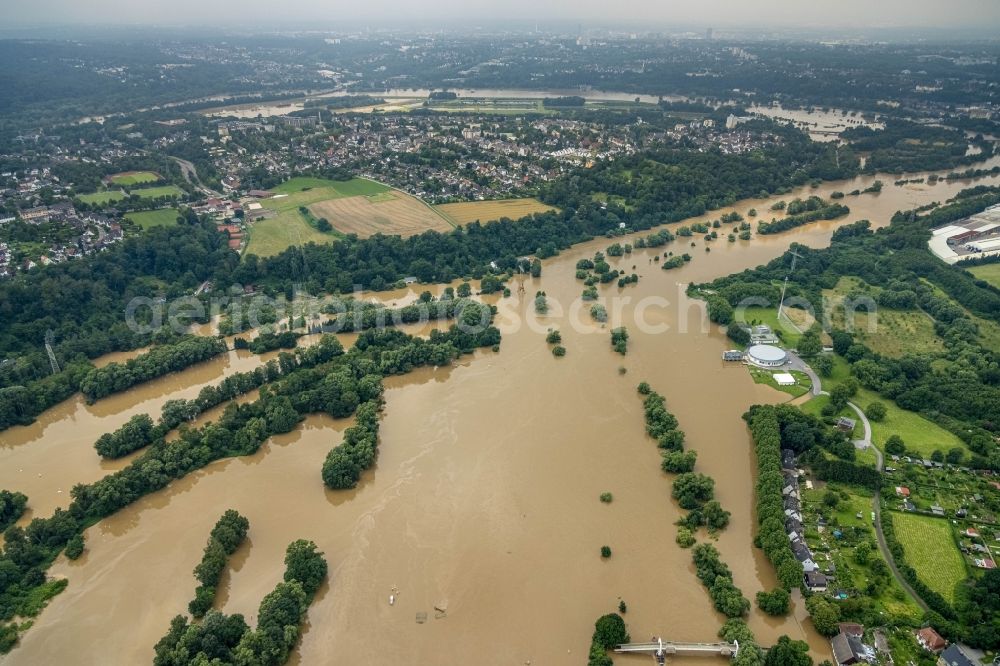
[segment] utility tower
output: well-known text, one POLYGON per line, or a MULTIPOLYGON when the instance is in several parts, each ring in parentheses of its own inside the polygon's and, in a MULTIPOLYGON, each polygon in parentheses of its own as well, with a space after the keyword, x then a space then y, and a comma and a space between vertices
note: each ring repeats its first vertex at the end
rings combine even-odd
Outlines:
POLYGON ((54 333, 50 328, 45 335, 45 346, 50 362, 52 369, 52 373, 56 374, 60 372, 60 368, 53 349, 54 333))
POLYGON ((789 250, 793 257, 792 263, 788 273, 786 275, 783 286, 777 315, 777 319, 780 321, 783 309, 783 303, 789 279, 791 274, 794 270, 797 259, 802 256, 793 250, 789 250))

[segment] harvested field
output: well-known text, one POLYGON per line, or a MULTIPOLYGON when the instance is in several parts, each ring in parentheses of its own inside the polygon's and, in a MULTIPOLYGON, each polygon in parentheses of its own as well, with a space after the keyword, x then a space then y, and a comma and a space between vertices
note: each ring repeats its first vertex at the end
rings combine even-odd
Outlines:
POLYGON ((443 204, 434 207, 456 224, 466 224, 477 221, 485 222, 502 218, 519 219, 537 213, 550 211, 555 209, 533 198, 479 201, 443 204))
POLYGON ((453 228, 446 219, 418 199, 398 191, 388 191, 368 196, 352 196, 318 202, 308 206, 309 211, 317 218, 324 218, 338 231, 345 234, 355 234, 363 238, 379 233, 406 237, 419 234, 430 229, 445 232, 453 228))

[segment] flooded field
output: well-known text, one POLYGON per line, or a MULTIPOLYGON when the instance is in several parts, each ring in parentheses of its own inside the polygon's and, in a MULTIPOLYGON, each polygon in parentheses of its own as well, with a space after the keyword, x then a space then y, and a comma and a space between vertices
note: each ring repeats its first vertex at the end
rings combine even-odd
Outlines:
POLYGON ((748 111, 752 114, 774 119, 784 120, 789 122, 806 133, 815 141, 834 141, 838 139, 840 133, 847 129, 857 127, 866 126, 882 130, 884 124, 877 121, 867 121, 860 112, 854 113, 838 109, 786 109, 780 106, 768 106, 754 105, 748 107, 748 111))
MULTIPOLYGON (((378 464, 354 491, 328 492, 320 480, 320 465, 351 421, 311 416, 295 432, 269 440, 254 456, 218 461, 88 529, 86 554, 74 563, 59 557, 51 574, 69 578, 69 586, 42 614, 3 664, 148 663, 172 616, 184 612, 196 585, 191 573, 211 527, 225 509, 235 508, 250 519, 250 536, 234 557, 216 603, 220 609, 245 614, 252 625, 260 599, 281 579, 283 550, 295 538, 313 539, 326 554, 331 576, 309 610, 307 627, 292 662, 304 664, 582 664, 595 619, 626 601, 628 626, 635 639, 713 640, 723 621, 694 574, 690 553, 674 544, 677 509, 655 445, 646 435, 636 384, 646 380, 665 397, 698 457, 698 470, 715 477, 717 497, 733 518, 716 543, 747 598, 776 584, 769 564, 752 544, 753 460, 742 414, 752 403, 781 401, 788 396, 753 382, 747 371, 719 360, 727 338, 704 320, 702 305, 685 297, 685 285, 749 268, 781 255, 792 241, 821 248, 838 225, 863 218, 884 226, 894 211, 948 198, 971 182, 890 186, 895 177, 880 176, 887 185, 880 194, 846 198, 850 216, 744 242, 715 241, 709 254, 698 239, 689 264, 672 272, 660 270, 648 249, 609 262, 642 278, 636 286, 599 288, 612 316, 606 328, 593 322, 577 301, 583 285, 574 279, 575 262, 611 244, 605 238, 583 244, 544 262, 543 277, 523 281, 524 293, 498 299, 501 351, 480 351, 451 368, 427 369, 388 379, 378 464), (608 330, 623 322, 631 334, 627 356, 612 353, 608 330), (555 359, 543 338, 547 327, 560 328, 568 355, 555 359), (552 309, 547 316, 535 316, 531 302, 537 289, 546 291, 552 309), (395 606, 386 601, 393 586, 400 590, 395 606), (611 505, 598 501, 602 491, 615 494, 611 505), (614 550, 608 561, 598 555, 603 544, 614 550), (446 607, 443 618, 435 618, 434 606, 446 607)), ((68 488, 110 472, 92 450, 94 439, 143 411, 157 416, 165 399, 194 396, 201 387, 267 359, 235 352, 89 406, 75 398, 46 413, 35 425, 0 433, 0 487, 24 491, 38 516, 68 503, 68 488)), ((752 610, 749 623, 765 646, 784 633, 809 642, 816 659, 830 658, 829 644, 813 632, 800 602, 791 617, 774 619, 752 610)), ((785 194, 781 199, 866 188, 874 176, 785 194)), ((424 285, 370 296, 401 306, 425 289, 424 285)), ((742 202, 732 209, 766 211, 777 198, 742 202)), ((648 664, 648 657, 622 658, 620 664, 648 664)), ((999 184, 994 176, 976 182, 999 184)))

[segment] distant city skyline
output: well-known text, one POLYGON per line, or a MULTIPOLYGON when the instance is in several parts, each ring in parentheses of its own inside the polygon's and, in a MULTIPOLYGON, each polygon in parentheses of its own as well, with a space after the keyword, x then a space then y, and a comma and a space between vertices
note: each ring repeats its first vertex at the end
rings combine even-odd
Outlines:
POLYGON ((130 0, 38 0, 13 4, 3 10, 7 26, 36 24, 94 26, 104 24, 194 25, 208 21, 216 28, 231 26, 283 26, 312 24, 315 29, 332 29, 349 24, 403 24, 409 22, 417 26, 469 24, 487 28, 496 23, 534 21, 565 24, 579 22, 589 27, 602 24, 662 29, 681 25, 720 29, 749 28, 866 29, 893 28, 962 29, 986 30, 1000 28, 1000 3, 995 0, 953 0, 947 4, 931 0, 842 0, 834 4, 805 3, 800 0, 700 0, 663 3, 650 0, 618 0, 613 3, 594 0, 550 0, 544 3, 520 0, 497 3, 484 0, 436 0, 430 4, 401 0, 369 0, 362 4, 308 0, 287 0, 279 4, 263 0, 175 0, 170 3, 137 3, 130 0))

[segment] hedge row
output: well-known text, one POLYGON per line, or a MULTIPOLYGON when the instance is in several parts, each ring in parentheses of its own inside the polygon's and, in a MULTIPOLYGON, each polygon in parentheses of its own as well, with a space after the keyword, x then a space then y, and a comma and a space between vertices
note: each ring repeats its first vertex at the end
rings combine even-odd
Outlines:
POLYGON ((785 528, 784 503, 782 493, 784 481, 781 469, 781 434, 778 416, 773 406, 765 405, 755 405, 743 416, 749 423, 753 440, 758 472, 758 478, 755 489, 757 519, 759 527, 757 541, 774 567, 779 581, 784 588, 790 589, 801 586, 802 581, 802 568, 794 556, 785 528))

